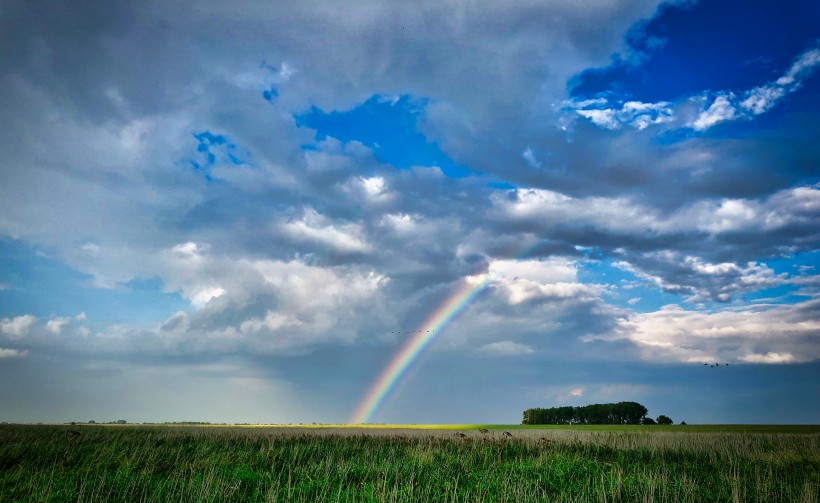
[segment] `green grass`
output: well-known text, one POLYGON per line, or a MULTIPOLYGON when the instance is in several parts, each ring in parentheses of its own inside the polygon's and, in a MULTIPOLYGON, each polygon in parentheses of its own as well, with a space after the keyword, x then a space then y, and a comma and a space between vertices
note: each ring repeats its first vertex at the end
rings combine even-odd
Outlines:
POLYGON ((701 502, 817 502, 820 495, 820 434, 815 427, 766 427, 699 430, 691 426, 630 429, 620 427, 526 428, 502 426, 513 435, 511 439, 494 427, 487 435, 478 432, 479 425, 459 425, 467 440, 460 438, 454 430, 374 426, 368 428, 332 427, 289 428, 273 427, 178 427, 30 426, 0 425, 0 502, 114 501, 271 501, 294 502, 335 501, 483 501, 630 502, 634 501, 701 502), (72 441, 66 431, 73 428, 83 433, 72 441))
POLYGON ((820 434, 820 425, 747 425, 743 424, 693 425, 557 425, 522 425, 472 425, 475 429, 480 428, 494 429, 521 430, 533 429, 538 430, 604 431, 614 431, 655 432, 661 431, 670 432, 691 432, 755 433, 781 433, 804 434, 820 434))

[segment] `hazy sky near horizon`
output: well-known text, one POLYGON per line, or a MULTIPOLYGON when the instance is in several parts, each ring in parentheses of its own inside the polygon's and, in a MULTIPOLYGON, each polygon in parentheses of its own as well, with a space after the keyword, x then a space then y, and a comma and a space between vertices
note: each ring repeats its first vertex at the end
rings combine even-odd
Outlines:
POLYGON ((610 0, 396 1, 68 2, 1 0, 0 5, 0 366, 0 421, 96 421, 346 422, 405 339, 466 284, 489 285, 433 341, 376 412, 374 422, 518 423, 525 408, 635 400, 677 422, 816 423, 820 421, 820 10, 818 2, 610 0))

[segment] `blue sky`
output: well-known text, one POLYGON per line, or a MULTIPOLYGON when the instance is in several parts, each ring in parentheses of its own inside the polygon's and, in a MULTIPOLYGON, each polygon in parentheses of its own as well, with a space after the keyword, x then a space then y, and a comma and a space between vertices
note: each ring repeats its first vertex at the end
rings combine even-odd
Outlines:
POLYGON ((817 423, 820 419, 820 226, 820 6, 801 0, 775 8, 768 2, 622 0, 613 2, 300 2, 296 5, 249 1, 172 6, 161 2, 122 7, 10 2, 0 15, 0 112, 5 120, 0 141, 0 421, 128 420, 132 421, 335 422, 347 420, 404 339, 462 286, 486 281, 490 286, 443 331, 372 418, 379 422, 517 423, 526 408, 631 400, 688 423, 817 423), (718 370, 703 363, 730 362, 718 370))

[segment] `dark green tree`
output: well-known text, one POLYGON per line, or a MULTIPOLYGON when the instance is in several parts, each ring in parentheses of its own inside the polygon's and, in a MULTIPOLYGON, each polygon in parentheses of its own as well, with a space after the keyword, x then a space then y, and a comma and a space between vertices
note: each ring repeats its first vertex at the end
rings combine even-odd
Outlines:
POLYGON ((647 425, 655 425, 657 424, 655 420, 650 417, 646 417, 642 419, 642 424, 647 425))
POLYGON ((673 423, 672 419, 665 415, 659 415, 657 419, 657 424, 662 425, 669 425, 673 424, 673 423))
POLYGON ((577 407, 570 406, 547 408, 535 408, 524 410, 522 424, 641 424, 648 411, 644 406, 636 402, 620 402, 607 404, 594 404, 577 407))

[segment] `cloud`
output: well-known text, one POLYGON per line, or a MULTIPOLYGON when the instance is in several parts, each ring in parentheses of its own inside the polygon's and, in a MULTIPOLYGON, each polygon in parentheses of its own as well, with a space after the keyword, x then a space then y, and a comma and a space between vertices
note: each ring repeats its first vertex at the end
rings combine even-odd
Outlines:
POLYGON ((687 295, 687 301, 696 303, 710 301, 726 302, 741 294, 784 285, 798 284, 806 279, 802 276, 791 276, 786 273, 777 273, 766 265, 754 262, 740 265, 730 262, 710 263, 694 256, 688 256, 670 251, 650 252, 634 259, 634 263, 623 261, 614 262, 613 266, 629 272, 666 292, 687 295))
MULTIPOLYGON (((725 139, 700 134, 721 123, 761 115, 809 81, 817 67, 817 54, 808 50, 772 82, 671 98, 645 98, 614 94, 567 102, 567 90, 576 74, 610 60, 635 22, 656 12, 658 0, 469 2, 263 3, 168 5, 43 6, 21 1, 0 20, 0 28, 16 48, 0 57, 0 119, 15 126, 0 131, 0 146, 7 155, 0 169, 0 238, 18 240, 27 253, 47 255, 72 298, 71 309, 39 306, 36 292, 2 269, 1 291, 12 279, 21 296, 0 321, 0 334, 19 354, 48 355, 56 366, 42 373, 52 386, 83 381, 71 373, 123 363, 124 383, 137 376, 146 390, 179 379, 160 400, 178 412, 173 395, 202 398, 196 389, 213 389, 263 403, 310 401, 309 389, 332 389, 332 400, 348 401, 398 346, 389 331, 421 323, 466 282, 489 284, 433 347, 447 365, 460 357, 535 355, 546 361, 577 361, 579 372, 599 360, 660 354, 664 362, 722 354, 740 361, 806 360, 805 328, 813 317, 758 302, 747 318, 707 309, 713 300, 738 310, 744 295, 779 286, 802 299, 818 297, 816 270, 783 272, 768 261, 816 250, 820 185, 809 185, 817 151, 812 121, 774 133, 725 139), (393 125, 433 146, 443 158, 394 167, 365 138, 335 139, 296 121, 315 105, 332 121, 373 98, 418 103, 410 122, 393 125), (659 289, 685 303, 679 318, 704 325, 749 320, 790 334, 773 343, 744 336, 740 349, 725 349, 671 328, 670 313, 636 313, 630 309, 652 304, 659 289), (84 305, 77 291, 141 312, 162 312, 138 323, 96 324, 107 303, 84 305), (616 308, 617 280, 589 273, 612 263, 644 289, 616 308), (671 343, 669 355, 651 345, 652 322, 671 343), (463 179, 433 165, 441 160, 470 170, 463 179), (580 337, 623 335, 615 342, 580 337), (329 368, 339 368, 331 384, 324 377, 329 368), (41 313, 75 313, 88 312, 71 318, 41 313), (185 377, 192 368, 208 377, 185 377)), ((523 372, 528 358, 496 358, 493 363, 523 372)), ((582 384, 586 399, 598 388, 572 376, 562 395, 582 384)))
POLYGON ((69 317, 59 317, 47 321, 45 327, 48 331, 58 336, 66 326, 74 320, 69 317))
POLYGON ((547 259, 490 259, 486 273, 472 276, 467 280, 476 285, 488 281, 497 291, 502 292, 508 303, 514 305, 534 300, 596 298, 603 291, 599 285, 581 283, 578 281, 576 260, 564 257, 551 257, 547 259))
POLYGON ((566 102, 564 108, 573 111, 578 115, 588 119, 594 124, 603 128, 612 130, 627 126, 642 130, 652 125, 662 124, 672 121, 674 110, 671 103, 667 102, 647 103, 636 101, 626 101, 617 108, 607 107, 611 104, 603 98, 593 100, 573 101, 566 102))
POLYGON ((536 158, 534 152, 529 146, 522 154, 523 158, 534 168, 542 168, 542 163, 536 158))
POLYGON ((367 252, 371 248, 363 236, 363 229, 360 224, 352 223, 345 223, 339 226, 330 223, 328 219, 313 209, 307 208, 302 218, 289 221, 281 226, 284 233, 298 240, 312 241, 328 245, 335 250, 342 252, 367 252))
POLYGON ((820 49, 812 48, 799 55, 783 75, 774 81, 742 92, 721 91, 714 93, 705 92, 699 95, 681 98, 675 103, 668 102, 646 103, 638 101, 613 102, 605 98, 566 101, 563 109, 588 120, 602 128, 613 130, 628 126, 641 130, 654 125, 669 124, 665 127, 684 127, 699 131, 705 131, 722 122, 752 118, 768 111, 788 95, 800 89, 805 81, 812 77, 820 63, 820 49), (692 120, 686 120, 688 103, 701 103, 701 108, 692 120), (715 99, 708 100, 711 94, 715 99))
POLYGON ((734 96, 730 94, 728 95, 721 95, 717 96, 710 106, 705 110, 701 112, 691 125, 694 130, 701 131, 708 129, 720 122, 734 119, 738 116, 737 111, 730 101, 734 96))
POLYGON ((18 358, 27 356, 28 351, 24 350, 9 349, 5 348, 0 348, 0 359, 7 358, 18 358))
POLYGON ((768 352, 764 354, 749 354, 739 358, 743 361, 749 363, 762 363, 767 364, 790 363, 795 361, 796 359, 793 354, 787 353, 768 352))
POLYGON ((36 316, 30 315, 22 315, 11 318, 3 318, 0 322, 0 332, 10 340, 19 340, 25 338, 28 333, 37 320, 36 316))
POLYGON ((744 98, 740 103, 741 108, 754 115, 758 115, 767 111, 777 104, 783 97, 798 90, 806 79, 810 78, 820 64, 820 49, 815 48, 807 51, 800 55, 783 76, 772 83, 752 89, 745 93, 744 98))
POLYGON ((804 81, 811 78, 820 63, 820 49, 812 48, 799 55, 786 72, 779 78, 774 81, 741 93, 739 98, 736 94, 730 92, 719 94, 708 108, 700 113, 697 118, 688 126, 699 132, 710 128, 719 123, 739 119, 748 119, 767 112, 789 94, 793 93, 802 87, 804 81))
POLYGON ((525 355, 534 353, 534 350, 530 347, 526 345, 509 341, 499 341, 497 342, 489 343, 482 346, 477 350, 480 353, 491 356, 500 356, 504 357, 525 355))
POLYGON ((671 361, 697 363, 726 362, 767 363, 810 362, 820 360, 820 344, 816 338, 820 325, 818 314, 820 310, 820 300, 811 300, 791 305, 751 306, 741 309, 727 309, 710 312, 687 310, 675 305, 666 306, 658 311, 634 315, 621 320, 618 330, 610 336, 590 336, 586 340, 627 340, 636 345, 644 359, 654 361, 671 361))
POLYGON ((518 219, 537 219, 541 228, 552 228, 562 225, 588 225, 610 233, 641 235, 647 232, 665 234, 696 232, 715 234, 748 230, 763 230, 770 231, 794 225, 807 225, 820 214, 820 184, 787 189, 776 192, 763 200, 741 199, 699 200, 666 215, 652 207, 644 205, 627 197, 589 197, 577 198, 550 190, 530 188, 519 188, 505 193, 497 192, 490 197, 495 208, 507 218, 518 219))

